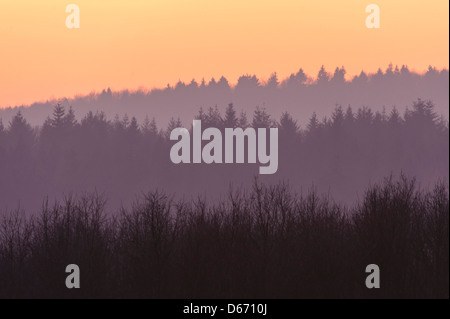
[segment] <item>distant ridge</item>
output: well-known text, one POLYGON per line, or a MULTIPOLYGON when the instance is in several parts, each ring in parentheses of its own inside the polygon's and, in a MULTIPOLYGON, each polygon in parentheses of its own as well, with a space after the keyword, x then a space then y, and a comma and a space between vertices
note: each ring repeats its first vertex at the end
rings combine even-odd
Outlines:
POLYGON ((194 80, 188 83, 180 81, 173 85, 150 90, 140 89, 133 91, 126 90, 114 92, 108 88, 98 93, 93 92, 87 95, 48 101, 0 109, 0 117, 6 124, 19 109, 32 125, 42 123, 58 101, 65 106, 73 106, 79 119, 89 111, 103 111, 108 118, 113 118, 116 114, 120 116, 127 114, 142 120, 147 116, 155 117, 159 123, 168 123, 172 114, 178 114, 183 123, 190 123, 192 116, 200 107, 206 108, 217 105, 222 108, 232 101, 239 110, 250 112, 257 106, 264 107, 276 117, 280 116, 283 111, 288 111, 300 120, 300 124, 305 124, 302 118, 307 119, 314 111, 320 118, 330 113, 336 104, 355 107, 368 106, 376 110, 395 106, 402 112, 406 105, 419 98, 432 100, 436 105, 437 112, 448 119, 449 115, 449 73, 447 69, 439 70, 430 66, 426 72, 420 73, 410 71, 407 66, 397 66, 389 65, 384 71, 380 68, 376 73, 367 74, 363 71, 351 79, 345 79, 345 67, 337 68, 330 74, 323 66, 315 77, 305 74, 302 69, 281 80, 274 74, 264 82, 253 75, 244 75, 239 78, 236 85, 231 85, 225 77, 198 82, 194 80))

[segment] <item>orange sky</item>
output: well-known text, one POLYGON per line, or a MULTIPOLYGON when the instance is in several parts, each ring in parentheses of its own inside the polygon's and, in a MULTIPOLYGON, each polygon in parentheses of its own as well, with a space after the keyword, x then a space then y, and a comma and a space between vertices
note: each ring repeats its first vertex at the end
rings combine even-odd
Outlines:
POLYGON ((0 107, 10 106, 98 91, 110 86, 112 90, 161 87, 179 81, 225 76, 233 84, 240 75, 247 73, 266 79, 275 70, 281 79, 302 67, 309 75, 315 75, 322 64, 330 71, 343 64, 351 76, 363 70, 374 72, 380 65, 384 68, 389 64, 408 64, 412 70, 423 71, 430 64, 439 68, 449 68, 449 0, 310 0, 108 0, 0 0, 0 107), (367 29, 365 6, 371 3, 379 4, 381 12, 381 29, 367 29), (64 9, 68 3, 79 4, 81 29, 68 29, 65 25, 67 14, 64 9))

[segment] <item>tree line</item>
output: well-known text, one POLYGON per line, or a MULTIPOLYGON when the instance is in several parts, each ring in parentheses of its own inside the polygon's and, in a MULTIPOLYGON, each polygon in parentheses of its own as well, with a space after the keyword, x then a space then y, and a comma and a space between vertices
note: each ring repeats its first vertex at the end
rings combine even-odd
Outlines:
POLYGON ((219 202, 200 197, 194 200, 176 200, 160 190, 142 193, 130 208, 123 208, 114 215, 105 208, 105 198, 95 193, 68 197, 52 202, 45 199, 37 214, 30 218, 23 209, 9 210, 0 215, 0 297, 5 298, 326 298, 449 298, 449 187, 439 182, 430 190, 422 190, 414 180, 403 176, 397 179, 390 178, 367 189, 358 203, 349 208, 337 203, 313 189, 302 195, 297 194, 285 183, 266 185, 256 179, 250 189, 230 189, 219 202), (380 267, 381 289, 366 289, 366 267, 371 263, 380 267), (67 289, 65 268, 71 263, 80 267, 80 289, 67 289))
MULTIPOLYGON (((199 193, 209 195, 222 194, 231 184, 247 186, 253 175, 257 175, 257 166, 248 164, 182 166, 171 163, 169 156, 170 148, 174 142, 168 139, 171 130, 182 125, 180 119, 172 118, 166 128, 158 127, 156 121, 147 117, 140 122, 134 117, 108 119, 103 112, 90 112, 77 122, 73 108, 65 109, 59 103, 41 127, 32 127, 19 111, 5 127, 0 120, 0 207, 13 207, 20 205, 30 208, 36 207, 44 196, 58 197, 65 193, 97 190, 107 194, 112 205, 119 206, 123 203, 130 203, 137 193, 157 187, 176 194, 191 196, 199 193)), ((402 115, 395 108, 382 112, 374 112, 365 106, 354 111, 351 107, 336 106, 331 116, 319 119, 314 113, 304 128, 287 111, 277 120, 273 119, 264 108, 256 108, 251 117, 244 112, 238 112, 231 103, 222 114, 218 107, 211 107, 206 110, 200 109, 195 118, 202 119, 202 129, 212 126, 222 129, 226 127, 279 127, 279 171, 273 176, 264 178, 265 183, 287 180, 297 189, 307 189, 313 184, 321 191, 330 191, 339 200, 349 203, 353 202, 369 182, 376 182, 388 175, 404 173, 414 177, 424 185, 431 185, 439 180, 448 181, 449 143, 448 122, 435 114, 433 102, 418 100, 402 115)))
MULTIPOLYGON (((113 118, 116 113, 123 117, 125 113, 134 115, 139 119, 143 119, 148 114, 157 114, 157 122, 165 128, 172 114, 179 116, 184 123, 188 123, 200 106, 207 107, 217 105, 224 109, 231 100, 236 107, 243 108, 250 115, 256 105, 265 106, 270 113, 278 119, 281 115, 281 111, 286 110, 304 126, 303 116, 316 111, 319 117, 331 114, 334 104, 361 106, 365 105, 380 111, 383 105, 390 107, 396 104, 402 114, 405 106, 418 97, 425 97, 432 100, 436 104, 438 113, 448 118, 448 98, 449 72, 445 69, 439 70, 430 66, 426 72, 420 73, 410 70, 407 65, 397 66, 391 65, 372 73, 361 71, 359 75, 349 78, 344 67, 338 67, 330 72, 323 67, 314 75, 307 75, 302 68, 283 79, 274 73, 266 80, 251 74, 245 74, 239 77, 235 83, 225 77, 185 81, 180 80, 176 83, 172 83, 162 88, 114 91, 107 87, 101 91, 62 100, 64 106, 73 105, 77 112, 77 119, 80 120, 91 110, 103 111, 108 118, 113 118)), ((0 110, 0 116, 8 123, 19 110, 34 125, 40 125, 57 102, 53 100, 33 103, 30 107, 24 106, 8 107, 0 110)))

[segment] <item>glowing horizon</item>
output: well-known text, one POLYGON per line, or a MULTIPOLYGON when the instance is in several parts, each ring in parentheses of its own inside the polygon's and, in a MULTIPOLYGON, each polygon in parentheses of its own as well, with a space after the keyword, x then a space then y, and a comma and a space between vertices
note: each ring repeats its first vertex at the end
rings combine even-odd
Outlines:
POLYGON ((383 70, 389 65, 407 65, 411 70, 422 73, 431 65, 439 69, 448 69, 449 49, 449 1, 399 0, 375 0, 371 1, 349 0, 340 1, 326 0, 306 2, 297 0, 273 1, 261 1, 155 0, 151 1, 85 0, 61 1, 4 0, 0 5, 0 107, 27 105, 37 101, 87 94, 110 87, 113 91, 162 88, 169 84, 174 85, 180 80, 187 83, 194 79, 198 81, 225 76, 233 85, 242 74, 254 74, 261 79, 266 79, 275 71, 281 80, 302 67, 309 76, 315 76, 322 64, 331 74, 336 67, 345 66, 348 79, 361 72, 374 73, 380 66, 383 70), (379 4, 381 12, 381 29, 367 29, 365 6, 371 3, 379 4), (80 6, 81 29, 67 29, 65 25, 67 14, 64 7, 72 2, 80 6))

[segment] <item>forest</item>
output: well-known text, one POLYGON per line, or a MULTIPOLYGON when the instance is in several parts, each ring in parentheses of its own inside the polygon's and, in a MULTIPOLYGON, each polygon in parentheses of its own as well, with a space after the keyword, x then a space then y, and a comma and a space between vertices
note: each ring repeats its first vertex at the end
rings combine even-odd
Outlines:
POLYGON ((55 202, 44 201, 39 213, 30 218, 20 209, 6 211, 0 218, 0 298, 309 298, 449 298, 449 187, 441 182, 429 191, 421 190, 414 180, 403 176, 397 179, 387 178, 381 183, 368 188, 360 202, 351 208, 337 204, 327 196, 321 196, 313 189, 303 195, 297 195, 284 183, 268 186, 255 180, 251 189, 232 189, 219 203, 203 199, 176 201, 161 191, 152 191, 141 195, 130 209, 123 208, 114 216, 105 210, 105 198, 97 194, 70 196, 55 202), (376 264, 380 267, 381 289, 366 289, 365 270, 368 264, 376 264), (74 263, 80 267, 80 289, 67 289, 65 285, 65 267, 74 263))
POLYGON ((169 135, 173 128, 183 126, 177 117, 172 118, 167 127, 158 127, 155 118, 118 117, 109 120, 103 112, 90 112, 78 121, 73 109, 57 104, 41 126, 32 126, 19 110, 8 123, 0 125, 0 297, 7 298, 400 298, 449 298, 449 122, 438 115, 432 101, 417 99, 401 114, 395 107, 381 112, 365 107, 354 109, 337 105, 330 116, 320 119, 313 113, 304 127, 287 111, 277 120, 259 106, 250 114, 238 112, 231 103, 223 111, 217 107, 201 108, 193 118, 202 120, 202 130, 208 127, 279 128, 279 168, 276 174, 258 177, 258 167, 248 164, 180 166, 171 162, 169 135), (367 264, 377 264, 380 268, 382 289, 367 289, 365 284, 367 264), (65 267, 69 264, 78 264, 81 272, 81 289, 67 289, 65 267))
MULTIPOLYGON (((258 175, 258 166, 249 164, 214 164, 178 165, 171 162, 169 153, 174 141, 169 141, 169 135, 173 128, 182 126, 178 118, 172 118, 167 127, 159 127, 153 118, 146 117, 139 122, 136 118, 126 116, 109 119, 101 112, 90 112, 79 121, 75 117, 74 110, 57 104, 42 126, 32 127, 19 111, 8 124, 0 124, 0 209, 21 207, 31 212, 41 205, 43 197, 54 200, 66 195, 97 191, 108 198, 108 207, 114 209, 131 205, 139 193, 157 188, 180 198, 200 195, 218 199, 232 186, 249 188, 254 175, 258 175)), ((449 170, 449 134, 448 121, 438 116, 431 101, 417 100, 402 114, 395 108, 380 112, 364 107, 354 110, 350 107, 337 106, 329 117, 320 119, 313 113, 304 127, 286 111, 277 121, 263 108, 256 107, 253 114, 239 113, 231 103, 223 112, 217 107, 201 109, 191 117, 202 121, 202 128, 215 127, 222 131, 226 127, 256 128, 277 127, 279 132, 278 170, 276 174, 262 176, 261 182, 269 183, 288 182, 297 193, 315 186, 320 193, 326 193, 344 204, 351 205, 360 197, 369 184, 379 182, 386 176, 403 174, 415 178, 422 187, 432 187, 438 181, 448 182, 449 170)))

